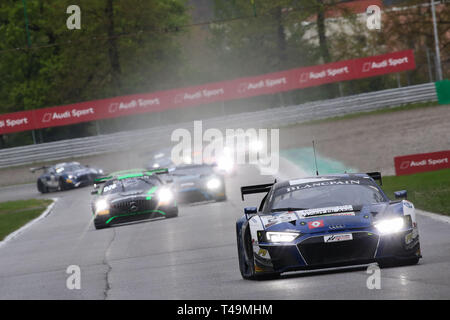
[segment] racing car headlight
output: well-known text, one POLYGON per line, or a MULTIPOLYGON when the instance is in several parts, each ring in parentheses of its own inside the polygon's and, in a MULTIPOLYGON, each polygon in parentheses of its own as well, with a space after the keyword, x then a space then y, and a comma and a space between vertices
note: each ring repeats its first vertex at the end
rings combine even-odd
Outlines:
POLYGON ((375 228, 382 234, 389 234, 398 232, 403 228, 404 224, 404 219, 400 217, 397 218, 387 219, 386 219, 375 223, 375 228))
POLYGON ((265 233, 265 237, 268 242, 291 242, 297 238, 300 234, 295 232, 271 232, 269 231, 265 233))
POLYGON ((109 214, 109 205, 107 201, 105 200, 100 200, 95 203, 96 213, 100 215, 103 214, 109 214))
POLYGON ((158 193, 159 205, 165 205, 169 203, 172 201, 174 197, 173 194, 171 190, 167 188, 162 188, 158 193))
POLYGON ((210 179, 207 183, 207 188, 211 190, 218 189, 221 185, 221 181, 217 178, 214 178, 210 179))

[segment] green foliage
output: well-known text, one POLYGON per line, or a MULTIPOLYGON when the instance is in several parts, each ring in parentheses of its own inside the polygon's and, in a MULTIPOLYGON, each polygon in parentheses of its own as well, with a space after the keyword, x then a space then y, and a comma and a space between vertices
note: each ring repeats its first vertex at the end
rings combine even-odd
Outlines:
POLYGON ((46 208, 46 207, 52 203, 52 200, 42 199, 32 199, 28 200, 22 200, 5 202, 0 204, 0 242, 9 234, 18 229, 30 221, 38 217, 46 208))
MULTIPOLYGON (((183 30, 175 31, 176 26, 185 25, 190 21, 184 0, 80 0, 75 3, 81 7, 81 30, 69 30, 66 25, 66 21, 69 16, 66 12, 67 7, 75 2, 70 0, 26 0, 31 49, 28 48, 23 2, 15 0, 2 0, 0 4, 0 101, 0 113, 28 110, 120 95, 163 89, 175 84, 182 61, 179 39, 183 34, 183 30), (112 15, 107 14, 108 4, 112 6, 112 15)), ((70 130, 59 128, 44 130, 43 135, 67 136, 70 130)), ((92 130, 86 124, 81 130, 92 130)))
POLYGON ((416 207, 424 210, 447 215, 450 215, 450 169, 443 170, 407 175, 401 176, 389 176, 383 178, 383 188, 391 199, 394 199, 393 191, 408 190, 408 200, 414 203, 416 207))

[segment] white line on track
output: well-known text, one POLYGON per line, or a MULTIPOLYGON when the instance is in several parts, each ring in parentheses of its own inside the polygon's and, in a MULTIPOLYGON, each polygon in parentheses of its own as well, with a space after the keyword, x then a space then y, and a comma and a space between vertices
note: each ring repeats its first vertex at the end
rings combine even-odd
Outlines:
POLYGON ((1 247, 11 240, 13 239, 39 221, 47 217, 51 212, 54 206, 58 200, 58 198, 52 198, 53 202, 49 205, 47 207, 45 211, 38 217, 30 221, 26 224, 17 230, 10 234, 2 241, 0 241, 0 247, 1 247))

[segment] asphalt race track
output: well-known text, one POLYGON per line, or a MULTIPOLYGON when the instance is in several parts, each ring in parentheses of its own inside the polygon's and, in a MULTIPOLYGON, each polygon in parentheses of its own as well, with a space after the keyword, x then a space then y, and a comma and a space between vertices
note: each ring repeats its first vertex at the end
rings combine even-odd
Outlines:
MULTIPOLYGON (((450 295, 450 224, 422 216, 418 216, 423 258, 416 266, 381 269, 381 289, 369 290, 366 286, 368 275, 364 267, 322 271, 291 273, 283 275, 280 279, 264 281, 247 281, 242 279, 239 272, 236 247, 235 220, 242 215, 243 207, 257 204, 258 196, 250 197, 245 203, 240 200, 239 186, 246 184, 270 182, 272 178, 259 176, 256 167, 241 168, 237 175, 227 179, 228 202, 211 203, 180 207, 180 217, 124 225, 98 231, 92 226, 90 207, 90 187, 47 195, 58 199, 50 215, 39 221, 12 240, 0 245, 0 299, 228 299, 448 299, 450 295), (78 265, 81 269, 81 290, 69 290, 66 286, 66 268, 71 265, 78 265)), ((43 196, 37 193, 34 185, 24 185, 0 189, 0 201, 43 196)))

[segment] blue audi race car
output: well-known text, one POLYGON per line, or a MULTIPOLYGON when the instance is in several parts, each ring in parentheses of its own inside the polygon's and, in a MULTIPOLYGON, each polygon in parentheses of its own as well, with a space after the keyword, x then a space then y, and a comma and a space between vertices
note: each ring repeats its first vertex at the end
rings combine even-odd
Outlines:
POLYGON ((246 194, 265 193, 259 207, 248 207, 244 209, 245 215, 236 222, 237 243, 240 273, 244 279, 274 278, 284 272, 376 263, 382 266, 417 264, 421 256, 419 236, 414 205, 406 199, 408 193, 404 190, 395 193, 396 200, 390 200, 375 181, 381 181, 381 174, 377 172, 365 174, 347 174, 318 176, 260 185, 241 187, 242 200, 246 194))

